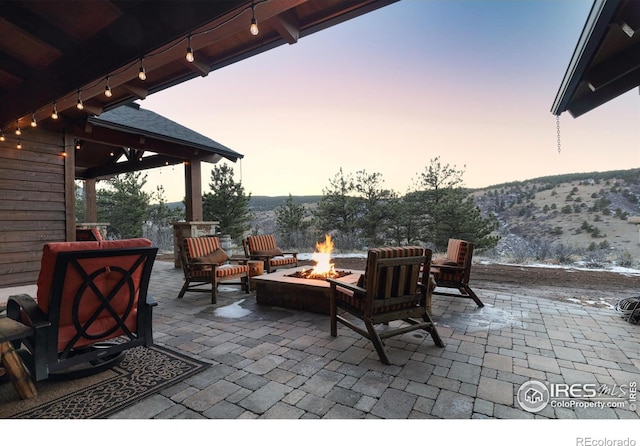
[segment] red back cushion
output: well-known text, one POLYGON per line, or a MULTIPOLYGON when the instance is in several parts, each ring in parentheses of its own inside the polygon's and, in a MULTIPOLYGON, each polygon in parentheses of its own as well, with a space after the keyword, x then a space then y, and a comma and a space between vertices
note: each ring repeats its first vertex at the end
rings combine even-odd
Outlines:
MULTIPOLYGON (((56 259, 59 252, 122 248, 143 247, 152 246, 152 242, 144 238, 135 238, 135 239, 100 241, 72 242, 58 242, 48 243, 44 245, 40 271, 37 283, 37 301, 39 306, 43 312, 48 313, 49 309, 49 303, 56 259)), ((104 266, 104 262, 99 259, 92 259, 82 264, 89 273, 104 266)), ((69 289, 77 288, 79 278, 77 273, 68 270, 68 275, 75 276, 75 278, 71 277, 69 283, 65 280, 65 290, 69 289)), ((129 259, 129 267, 133 263, 133 259, 129 259)), ((122 267, 126 267, 126 260, 122 267)))

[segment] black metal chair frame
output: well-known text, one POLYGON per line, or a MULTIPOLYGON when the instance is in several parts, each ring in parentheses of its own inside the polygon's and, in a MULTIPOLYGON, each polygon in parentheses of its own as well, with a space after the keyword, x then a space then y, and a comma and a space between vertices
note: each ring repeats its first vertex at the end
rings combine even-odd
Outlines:
POLYGON ((158 304, 147 293, 151 272, 158 247, 138 247, 57 252, 49 304, 49 313, 45 314, 29 295, 11 296, 7 303, 7 315, 32 327, 35 334, 21 341, 26 348, 26 362, 36 382, 46 379, 71 379, 96 373, 111 367, 123 359, 125 351, 136 346, 153 346, 152 321, 152 308, 158 304), (60 352, 58 348, 58 332, 65 279, 68 268, 73 268, 83 279, 73 298, 72 320, 77 332, 71 341, 60 352), (90 289, 97 296, 102 304, 87 320, 80 321, 78 311, 85 292, 90 289), (97 287, 93 281, 102 274, 114 271, 122 275, 117 284, 105 296, 97 287), (113 325, 105 331, 91 335, 87 331, 104 309, 113 317, 113 325), (136 332, 132 332, 124 323, 133 310, 136 298, 133 276, 142 267, 138 290, 136 332), (122 287, 128 288, 129 299, 124 314, 120 317, 111 305, 111 301, 122 287), (95 258, 105 259, 105 266, 89 275, 78 260, 95 258), (109 257, 139 256, 129 270, 108 262, 109 257), (95 339, 95 343, 77 348, 73 347, 81 339, 95 339), (118 330, 122 330, 126 335, 114 335, 118 330), (112 334, 115 339, 108 339, 112 334))

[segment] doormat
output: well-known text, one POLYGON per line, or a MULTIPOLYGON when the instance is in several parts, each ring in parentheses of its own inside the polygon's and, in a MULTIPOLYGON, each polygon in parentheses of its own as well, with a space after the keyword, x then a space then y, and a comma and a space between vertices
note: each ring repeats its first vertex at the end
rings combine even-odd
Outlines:
POLYGON ((194 359, 165 347, 156 345, 151 347, 136 347, 128 350, 122 362, 108 370, 92 376, 66 381, 43 381, 35 383, 38 396, 32 399, 21 400, 10 381, 0 384, 0 418, 41 419, 96 419, 105 418, 203 370, 211 364, 194 359))

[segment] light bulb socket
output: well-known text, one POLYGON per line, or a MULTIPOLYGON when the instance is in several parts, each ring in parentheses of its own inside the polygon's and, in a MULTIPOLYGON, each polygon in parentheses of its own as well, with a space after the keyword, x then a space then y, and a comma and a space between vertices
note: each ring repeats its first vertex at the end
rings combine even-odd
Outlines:
POLYGON ((143 65, 143 62, 141 58, 140 62, 140 66, 138 74, 138 78, 143 81, 146 80, 146 71, 143 65))

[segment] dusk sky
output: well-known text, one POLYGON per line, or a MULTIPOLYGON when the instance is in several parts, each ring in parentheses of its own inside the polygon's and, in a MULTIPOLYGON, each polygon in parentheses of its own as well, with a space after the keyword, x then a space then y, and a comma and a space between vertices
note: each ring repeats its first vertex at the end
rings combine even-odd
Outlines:
MULTIPOLYGON (((405 194, 433 158, 464 170, 464 185, 474 188, 556 174, 627 169, 640 166, 640 96, 637 88, 576 119, 565 113, 560 118, 561 153, 558 149, 555 117, 550 110, 592 4, 592 0, 402 0, 397 3, 240 62, 153 95, 140 102, 142 108, 151 110, 190 128, 244 155, 243 161, 233 164, 237 178, 251 195, 320 195, 341 167, 346 174, 362 170, 382 173, 384 187, 405 194)), ((148 171, 149 190, 163 183, 168 201, 180 201, 184 196, 184 173, 181 165, 148 171)), ((211 164, 203 164, 203 193, 209 190, 211 164)))

